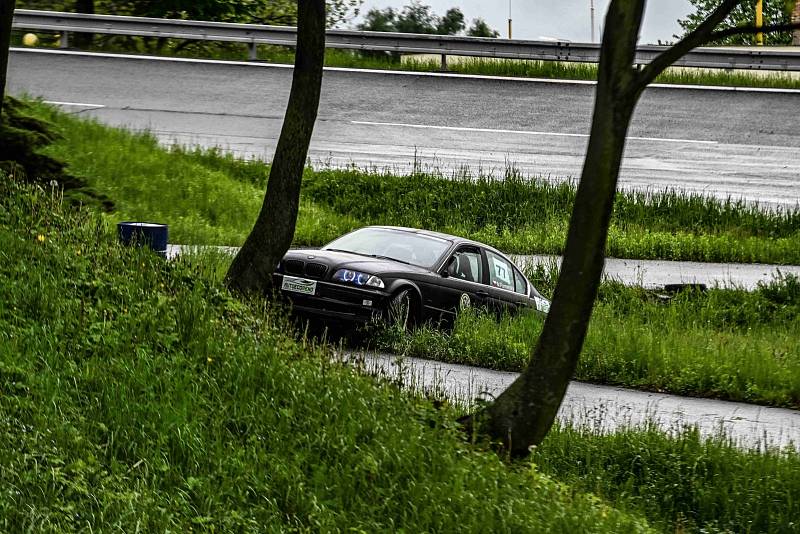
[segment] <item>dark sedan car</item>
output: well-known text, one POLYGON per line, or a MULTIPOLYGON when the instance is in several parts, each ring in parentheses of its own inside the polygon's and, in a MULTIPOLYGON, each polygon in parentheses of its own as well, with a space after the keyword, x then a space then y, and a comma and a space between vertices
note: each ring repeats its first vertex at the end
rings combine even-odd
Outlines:
POLYGON ((482 243, 441 233, 407 228, 373 226, 359 229, 337 239, 320 249, 293 249, 286 254, 274 274, 275 285, 292 303, 293 309, 301 314, 367 323, 377 317, 388 317, 405 325, 427 321, 451 321, 460 309, 471 306, 484 307, 499 313, 531 308, 547 313, 550 305, 505 255, 482 243))

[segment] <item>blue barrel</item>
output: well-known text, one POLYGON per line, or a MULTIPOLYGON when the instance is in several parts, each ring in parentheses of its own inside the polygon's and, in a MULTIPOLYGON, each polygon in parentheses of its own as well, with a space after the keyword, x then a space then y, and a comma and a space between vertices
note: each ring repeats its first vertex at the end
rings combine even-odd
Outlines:
POLYGON ((117 224, 120 241, 127 246, 146 246, 153 250, 162 256, 166 257, 168 238, 168 226, 163 224, 144 222, 121 222, 117 224))

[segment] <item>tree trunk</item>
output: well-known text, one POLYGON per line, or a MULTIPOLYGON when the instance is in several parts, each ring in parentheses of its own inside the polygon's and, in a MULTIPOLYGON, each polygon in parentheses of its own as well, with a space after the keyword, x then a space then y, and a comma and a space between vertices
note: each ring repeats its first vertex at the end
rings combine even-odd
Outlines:
MULTIPOLYGON (((800 1, 796 1, 791 17, 791 22, 795 24, 800 24, 800 1)), ((792 44, 795 46, 800 46, 800 28, 793 31, 793 37, 792 44)))
POLYGON ((7 78, 7 72, 13 17, 15 6, 15 0, 0 0, 0 123, 2 123, 2 113, 3 103, 7 78))
POLYGON ((319 104, 325 49, 325 0, 298 0, 298 33, 294 72, 287 110, 273 160, 263 205, 252 231, 234 260, 227 274, 228 285, 234 290, 267 292, 272 286, 272 273, 292 242, 297 217, 302 176, 319 104))
MULTIPOLYGON (((551 427, 578 361, 603 269, 605 245, 628 126, 640 94, 633 65, 635 51, 645 0, 614 0, 610 5, 604 32, 590 139, 570 223, 564 257, 551 308, 530 362, 518 379, 478 416, 477 430, 503 442, 513 456, 527 455, 531 446, 540 443, 551 427)), ((468 425, 474 425, 475 421, 469 420, 468 425)))
MULTIPOLYGON (((88 48, 93 43, 94 37, 94 33, 77 33, 74 37, 74 44, 80 48, 88 48)), ((76 0, 75 5, 75 13, 94 14, 95 10, 94 0, 76 0)))
POLYGON ((791 29, 786 25, 775 25, 762 28, 746 26, 715 32, 716 28, 742 0, 721 0, 713 12, 696 28, 680 41, 657 56, 642 69, 633 69, 636 47, 645 0, 612 0, 608 11, 602 44, 594 111, 589 143, 571 219, 563 261, 551 308, 530 362, 519 378, 488 407, 464 421, 467 430, 486 434, 502 443, 515 456, 527 455, 530 446, 539 444, 551 428, 569 382, 576 368, 602 274, 605 246, 628 127, 641 92, 660 73, 693 48, 729 34, 767 33, 791 29))

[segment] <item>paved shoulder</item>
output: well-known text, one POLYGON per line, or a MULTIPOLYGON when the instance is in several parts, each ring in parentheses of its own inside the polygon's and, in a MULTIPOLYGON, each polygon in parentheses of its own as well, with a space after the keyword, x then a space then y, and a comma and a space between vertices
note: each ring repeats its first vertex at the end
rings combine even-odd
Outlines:
MULTIPOLYGON (((709 399, 691 398, 576 382, 571 382, 558 415, 559 421, 571 423, 579 427, 606 433, 623 428, 653 424, 667 432, 679 432, 687 426, 697 427, 703 436, 710 437, 724 435, 743 448, 783 447, 800 444, 800 411, 709 399)), ((346 355, 352 360, 363 362, 363 367, 367 372, 397 379, 409 387, 434 392, 456 401, 471 403, 477 398, 492 398, 499 395, 519 374, 413 358, 398 359, 395 355, 368 353, 346 355)))

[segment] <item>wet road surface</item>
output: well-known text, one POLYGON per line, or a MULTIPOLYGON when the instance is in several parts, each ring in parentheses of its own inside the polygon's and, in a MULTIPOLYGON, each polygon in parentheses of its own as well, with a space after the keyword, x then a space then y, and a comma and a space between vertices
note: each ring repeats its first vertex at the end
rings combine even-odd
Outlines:
MULTIPOLYGON (((785 447, 800 444, 800 411, 709 399, 685 397, 572 381, 558 414, 559 421, 603 433, 609 433, 622 428, 637 427, 650 423, 667 432, 680 432, 687 426, 697 427, 704 437, 725 436, 742 448, 785 447)), ((491 399, 501 393, 516 377, 517 373, 505 372, 415 358, 398 358, 393 355, 372 353, 360 354, 351 353, 346 357, 359 362, 365 372, 400 381, 407 387, 430 392, 457 402, 470 405, 476 398, 491 399)))
MULTIPOLYGON (((318 118, 309 155, 311 161, 322 165, 390 168, 404 173, 414 166, 449 173, 463 167, 501 177, 509 165, 526 174, 558 180, 578 178, 582 166, 594 97, 593 83, 470 77, 433 73, 398 73, 326 68, 318 118)), ((62 104, 65 109, 114 125, 151 130, 163 143, 219 147, 246 157, 271 158, 282 122, 292 75, 291 67, 254 63, 216 62, 83 54, 74 52, 15 50, 10 55, 8 93, 24 93, 62 104)), ((651 86, 643 95, 631 125, 620 180, 622 189, 657 190, 672 188, 718 196, 741 198, 771 206, 795 207, 800 201, 800 139, 795 128, 800 92, 660 87, 651 86)))

